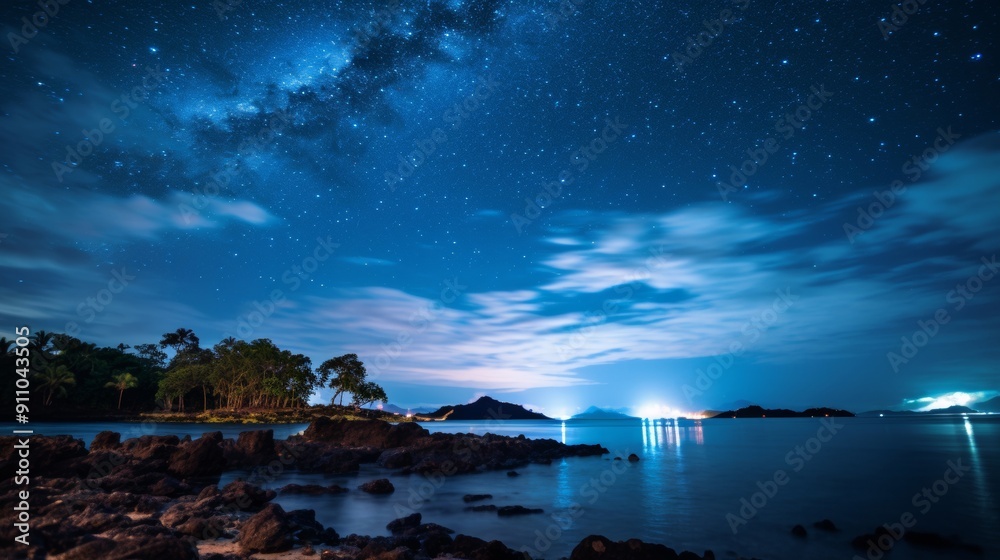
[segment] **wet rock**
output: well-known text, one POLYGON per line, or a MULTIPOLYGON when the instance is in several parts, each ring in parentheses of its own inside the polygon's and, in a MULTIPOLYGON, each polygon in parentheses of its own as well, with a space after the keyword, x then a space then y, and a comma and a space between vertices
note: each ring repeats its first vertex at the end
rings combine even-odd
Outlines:
POLYGON ((303 494, 316 496, 330 494, 337 494, 347 492, 347 489, 335 484, 327 487, 313 484, 301 485, 292 483, 280 488, 279 492, 283 494, 303 494))
POLYGON ((808 536, 807 530, 801 525, 795 525, 791 530, 792 535, 800 538, 804 538, 808 536))
POLYGON ((463 496, 463 501, 466 503, 470 503, 476 501, 480 501, 494 498, 493 497, 492 494, 467 494, 463 496))
POLYGON ((387 524, 386 528, 392 533, 395 534, 402 533, 407 529, 420 526, 422 518, 421 513, 413 513, 413 514, 400 518, 394 520, 387 524))
POLYGON ((168 470, 172 474, 180 478, 197 477, 210 477, 220 475, 225 468, 225 459, 220 445, 222 433, 214 432, 191 442, 180 446, 171 454, 168 470))
POLYGON ((257 486, 244 481, 235 481, 226 485, 222 490, 220 494, 220 499, 225 503, 233 505, 241 509, 251 511, 261 508, 275 497, 276 493, 272 490, 263 490, 257 486))
POLYGON ((117 540, 98 538, 72 549, 61 556, 59 560, 90 560, 97 558, 104 560, 131 560, 139 558, 168 558, 172 560, 195 560, 199 558, 197 550, 191 542, 183 538, 165 535, 158 535, 147 537, 134 537, 117 540))
POLYGON ((279 552, 290 549, 292 545, 292 531, 285 512, 278 504, 269 504, 259 512, 253 515, 240 526, 240 533, 238 541, 241 552, 246 553, 260 552, 264 553, 279 552))
POLYGON ((91 451, 106 450, 114 450, 121 447, 121 437, 120 433, 109 431, 102 431, 97 434, 91 443, 90 448, 91 451))
POLYGON ((628 455, 628 461, 631 462, 638 462, 641 460, 640 459, 636 454, 632 453, 633 454, 628 455))
POLYGON ((521 475, 516 471, 512 471, 514 470, 510 471, 509 471, 506 473, 508 477, 516 477, 521 475))
POLYGON ((715 555, 709 550, 702 556, 686 551, 679 553, 663 545, 646 543, 637 539, 615 542, 602 536, 592 535, 582 540, 573 550, 570 556, 570 560, 699 560, 714 560, 715 555))
POLYGON ((391 469, 395 469, 407 467, 413 465, 413 458, 411 453, 405 449, 398 448, 394 449, 389 449, 381 453, 376 463, 383 467, 391 469))
POLYGON ((273 433, 273 429, 240 432, 233 446, 231 453, 227 454, 227 461, 232 465, 238 465, 244 467, 252 467, 266 464, 277 458, 273 433))
POLYGON ((948 537, 932 532, 908 531, 903 535, 903 539, 912 545, 939 550, 962 550, 976 554, 983 554, 983 549, 979 545, 971 544, 962 542, 960 538, 956 536, 948 537))
POLYGON ((528 508, 518 505, 512 506, 505 506, 497 508, 497 516, 512 516, 544 513, 544 510, 539 508, 528 508))
POLYGON ((484 511, 498 511, 498 506, 491 504, 487 504, 483 505, 470 506, 465 508, 466 511, 473 511, 477 512, 484 511))
POLYGON ((358 488, 363 491, 372 494, 389 494, 394 493, 395 489, 391 482, 387 479, 379 479, 367 482, 359 486, 358 488))

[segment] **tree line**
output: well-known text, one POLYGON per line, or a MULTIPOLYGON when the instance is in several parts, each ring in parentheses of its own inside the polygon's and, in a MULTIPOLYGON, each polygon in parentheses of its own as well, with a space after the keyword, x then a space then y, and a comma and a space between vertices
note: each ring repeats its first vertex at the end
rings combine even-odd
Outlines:
MULTIPOLYGON (((68 335, 37 331, 29 339, 31 388, 38 397, 32 401, 50 409, 68 402, 73 407, 99 410, 122 409, 145 411, 161 408, 183 412, 223 409, 228 410, 298 408, 307 406, 310 396, 319 389, 329 387, 334 392, 332 401, 350 394, 350 405, 359 408, 388 400, 385 392, 379 385, 369 380, 363 364, 354 353, 332 358, 313 368, 310 357, 281 349, 268 339, 240 340, 230 337, 206 349, 192 330, 181 328, 164 334, 158 343, 99 347, 68 335), (174 351, 168 361, 167 349, 174 351)), ((5 371, 15 372, 15 341, 0 336, 0 357, 5 371)), ((2 401, 14 403, 13 384, 4 384, 2 401)))

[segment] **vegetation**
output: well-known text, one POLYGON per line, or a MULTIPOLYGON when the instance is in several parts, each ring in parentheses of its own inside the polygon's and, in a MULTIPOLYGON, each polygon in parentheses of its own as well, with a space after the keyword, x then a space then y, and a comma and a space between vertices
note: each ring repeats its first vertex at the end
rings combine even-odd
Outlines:
MULTIPOLYGON (((247 341, 230 338, 221 341, 210 349, 204 348, 193 331, 181 328, 163 335, 158 343, 100 348, 68 335, 37 331, 29 341, 32 390, 42 395, 41 403, 47 409, 55 410, 59 401, 68 401, 69 408, 110 411, 115 405, 106 397, 108 388, 118 391, 117 408, 139 413, 155 410, 239 417, 271 410, 305 409, 309 399, 317 390, 328 386, 334 393, 331 403, 348 395, 355 410, 387 399, 385 391, 377 384, 367 379, 366 369, 355 353, 328 359, 314 371, 310 357, 278 348, 269 338, 247 341)), ((14 373, 16 347, 13 341, 0 336, 0 365, 3 371, 14 373)), ((11 403, 14 399, 12 383, 2 389, 2 402, 11 403)))

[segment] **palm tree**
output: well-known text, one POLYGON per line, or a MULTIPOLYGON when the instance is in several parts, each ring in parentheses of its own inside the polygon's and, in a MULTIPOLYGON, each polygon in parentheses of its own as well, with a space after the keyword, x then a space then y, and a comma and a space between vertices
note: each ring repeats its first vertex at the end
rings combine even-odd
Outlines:
POLYGON ((169 346, 178 351, 182 348, 197 348, 200 341, 191 329, 179 328, 175 332, 165 333, 159 343, 161 347, 165 347, 169 346))
POLYGON ((46 407, 50 405, 54 397, 65 397, 67 394, 66 385, 76 385, 75 375, 65 365, 53 366, 49 365, 44 371, 35 374, 36 379, 40 381, 35 391, 43 391, 44 397, 43 403, 46 407))
POLYGON ((6 355, 10 350, 12 345, 14 344, 14 340, 9 340, 5 337, 0 337, 0 356, 6 355))
POLYGON ((124 391, 131 388, 135 388, 138 384, 138 379, 130 373, 126 372, 125 373, 119 374, 113 377, 113 381, 106 382, 105 387, 119 390, 119 395, 118 408, 120 411, 122 399, 124 391))
POLYGON ((38 330, 33 337, 33 344, 36 350, 40 351, 44 351, 52 341, 54 334, 43 330, 38 330))

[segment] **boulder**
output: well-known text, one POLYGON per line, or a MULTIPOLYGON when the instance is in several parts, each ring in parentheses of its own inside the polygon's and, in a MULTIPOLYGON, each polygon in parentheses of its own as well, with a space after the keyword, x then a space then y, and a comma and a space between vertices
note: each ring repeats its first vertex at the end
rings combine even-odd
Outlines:
POLYGON ((240 432, 233 447, 233 453, 230 460, 241 466, 248 467, 258 466, 268 463, 276 458, 275 443, 272 429, 240 432))
POLYGON ((396 519, 387 524, 386 528, 393 534, 403 533, 407 529, 420 526, 422 518, 421 513, 414 513, 405 517, 396 519))
POLYGON ((637 539, 615 542, 602 536, 592 535, 583 539, 573 550, 570 556, 570 560, 687 560, 714 559, 714 554, 708 550, 703 557, 694 553, 686 551, 679 554, 675 551, 663 545, 646 543, 637 539))
POLYGON ((791 530, 791 534, 796 537, 803 538, 808 536, 807 530, 801 525, 795 525, 791 530))
POLYGON ((480 501, 494 498, 493 497, 492 494, 467 494, 463 496, 463 501, 466 503, 470 503, 476 501, 480 501))
POLYGON ((389 494, 394 493, 395 489, 391 482, 387 479, 379 479, 367 482, 359 486, 358 488, 363 491, 372 494, 389 494))
POLYGON ((836 526, 831 520, 827 519, 822 520, 813 523, 813 527, 819 530, 829 532, 836 532, 839 530, 836 526))
POLYGON ((109 431, 102 431, 97 434, 91 443, 90 448, 91 451, 106 450, 115 450, 121 447, 121 437, 120 433, 109 431))
POLYGON ((497 508, 497 516, 512 516, 544 513, 544 510, 539 508, 528 508, 518 505, 512 506, 505 506, 497 508))
POLYGON ((180 478, 219 476, 225 468, 225 460, 220 446, 221 434, 216 432, 204 436, 198 439, 180 446, 171 454, 168 469, 170 473, 180 478), (214 435, 219 434, 217 439, 214 435))
POLYGON ((293 543, 292 530, 284 510, 278 504, 268 504, 265 508, 248 519, 240 526, 238 542, 240 550, 245 554, 257 552, 266 553, 286 551, 291 548, 293 543))

